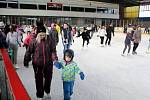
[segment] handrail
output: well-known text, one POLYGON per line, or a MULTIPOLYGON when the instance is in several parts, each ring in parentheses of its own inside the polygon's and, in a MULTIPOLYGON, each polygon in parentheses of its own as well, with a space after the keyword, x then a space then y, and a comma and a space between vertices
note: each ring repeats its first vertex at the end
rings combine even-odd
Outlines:
POLYGON ((4 49, 0 49, 2 56, 3 61, 5 66, 6 75, 8 79, 9 86, 13 96, 14 100, 31 100, 31 99, 28 94, 21 81, 19 77, 14 68, 12 63, 6 50, 4 49))

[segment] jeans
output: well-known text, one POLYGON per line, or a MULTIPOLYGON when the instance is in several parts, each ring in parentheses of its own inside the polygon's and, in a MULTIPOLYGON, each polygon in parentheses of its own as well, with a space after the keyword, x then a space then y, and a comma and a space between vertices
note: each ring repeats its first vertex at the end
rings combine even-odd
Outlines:
POLYGON ((66 43, 68 44, 64 44, 64 51, 68 49, 70 49, 71 43, 66 43))
POLYGON ((63 86, 64 96, 64 100, 70 100, 70 96, 74 93, 73 92, 74 81, 70 81, 70 82, 63 81, 63 86))

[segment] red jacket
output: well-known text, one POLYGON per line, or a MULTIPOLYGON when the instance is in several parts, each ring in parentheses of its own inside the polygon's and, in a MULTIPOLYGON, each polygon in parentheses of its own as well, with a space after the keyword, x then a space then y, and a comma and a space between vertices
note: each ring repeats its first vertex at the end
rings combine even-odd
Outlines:
POLYGON ((30 45, 29 44, 31 40, 31 35, 28 35, 24 41, 25 46, 26 45, 30 45))

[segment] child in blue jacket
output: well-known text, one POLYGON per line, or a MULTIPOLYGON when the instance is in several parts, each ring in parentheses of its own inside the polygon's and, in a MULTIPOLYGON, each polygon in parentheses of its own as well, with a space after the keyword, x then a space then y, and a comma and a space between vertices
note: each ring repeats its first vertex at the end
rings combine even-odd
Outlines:
POLYGON ((125 44, 125 46, 123 50, 122 56, 124 56, 124 54, 128 46, 128 54, 126 55, 129 55, 131 47, 132 36, 131 33, 127 32, 129 33, 126 33, 126 37, 124 42, 125 44))
POLYGON ((73 61, 74 54, 73 50, 69 49, 67 49, 64 53, 64 60, 62 61, 57 61, 53 64, 59 69, 62 69, 62 74, 63 86, 64 96, 64 100, 71 100, 70 96, 73 94, 73 88, 75 79, 75 75, 78 74, 80 75, 81 80, 84 80, 85 75, 84 74, 79 68, 77 65, 77 63, 73 61))

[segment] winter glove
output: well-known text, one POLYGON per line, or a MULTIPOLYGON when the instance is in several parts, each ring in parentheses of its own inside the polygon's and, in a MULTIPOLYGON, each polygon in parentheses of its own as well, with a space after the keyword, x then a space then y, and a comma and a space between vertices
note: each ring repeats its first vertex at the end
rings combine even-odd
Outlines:
POLYGON ((28 68, 29 66, 29 64, 24 62, 24 67, 28 68))
POLYGON ((78 73, 80 74, 80 79, 83 80, 84 80, 85 76, 83 72, 78 73))
POLYGON ((61 63, 57 61, 53 63, 55 64, 54 65, 59 69, 63 67, 61 63))
POLYGON ((66 43, 66 40, 63 42, 66 43))

